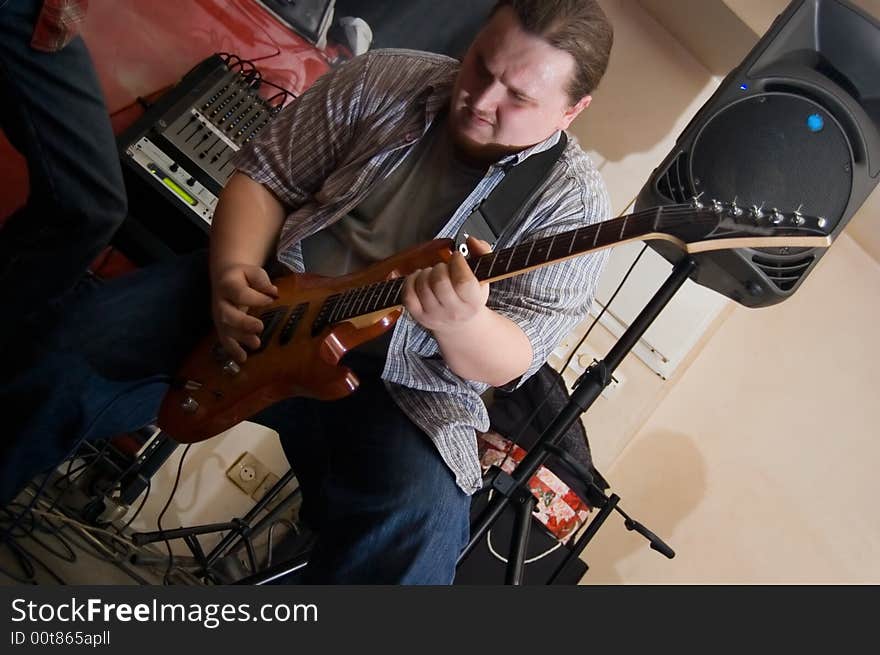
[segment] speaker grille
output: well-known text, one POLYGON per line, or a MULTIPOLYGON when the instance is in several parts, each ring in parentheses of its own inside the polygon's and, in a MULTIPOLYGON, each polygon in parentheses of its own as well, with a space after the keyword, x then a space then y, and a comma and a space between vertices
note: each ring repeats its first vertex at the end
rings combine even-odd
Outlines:
POLYGON ((656 189, 658 193, 670 202, 676 204, 688 202, 695 195, 691 186, 688 181, 688 163, 686 153, 680 153, 672 162, 658 179, 656 189))
POLYGON ((752 256, 752 261, 768 278, 778 288, 783 291, 788 291, 792 289, 806 272, 816 258, 811 254, 794 260, 786 261, 778 259, 770 259, 756 255, 752 256))
POLYGON ((801 208, 802 213, 825 217, 832 229, 837 225, 847 204, 852 186, 852 157, 846 136, 833 117, 821 106, 806 98, 780 93, 763 93, 728 105, 709 120, 698 135, 693 147, 690 176, 696 189, 708 197, 730 202, 737 199, 739 205, 746 207, 753 205, 790 211, 801 208), (809 129, 809 120, 816 117, 823 127, 816 131, 809 129))

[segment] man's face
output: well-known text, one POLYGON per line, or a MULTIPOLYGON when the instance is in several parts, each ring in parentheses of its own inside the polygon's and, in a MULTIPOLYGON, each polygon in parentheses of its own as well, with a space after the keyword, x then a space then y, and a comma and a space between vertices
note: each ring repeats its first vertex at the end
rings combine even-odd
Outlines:
POLYGON ((590 96, 586 96, 573 105, 567 90, 575 68, 575 62, 570 54, 523 30, 514 11, 506 6, 499 9, 475 39, 464 58, 452 95, 449 125, 453 140, 468 157, 482 161, 494 161, 507 154, 519 151, 544 140, 557 130, 567 128, 572 121, 590 102, 590 96))

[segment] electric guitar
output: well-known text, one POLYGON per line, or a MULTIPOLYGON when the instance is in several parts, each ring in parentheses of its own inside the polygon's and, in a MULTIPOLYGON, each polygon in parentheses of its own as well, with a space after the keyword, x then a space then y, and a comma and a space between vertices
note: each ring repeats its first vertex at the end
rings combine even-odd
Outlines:
MULTIPOLYGON (((427 268, 450 259, 456 246, 451 239, 439 239, 413 247, 356 273, 334 278, 308 274, 289 274, 273 280, 279 291, 276 303, 258 310, 263 326, 259 348, 249 351, 247 362, 240 365, 233 361, 220 345, 215 332, 203 339, 183 364, 161 404, 158 425, 180 443, 193 443, 213 437, 279 400, 297 395, 324 400, 339 399, 353 392, 360 382, 352 371, 338 363, 347 351, 390 330, 402 311, 401 293, 405 276, 420 268, 427 268)), ((749 210, 715 200, 705 205, 696 200, 690 205, 661 206, 467 259, 476 279, 490 283, 573 257, 634 240, 668 240, 681 249, 682 255, 714 250, 748 247, 828 247, 831 243, 825 219, 795 212, 765 211, 754 206, 749 210)))

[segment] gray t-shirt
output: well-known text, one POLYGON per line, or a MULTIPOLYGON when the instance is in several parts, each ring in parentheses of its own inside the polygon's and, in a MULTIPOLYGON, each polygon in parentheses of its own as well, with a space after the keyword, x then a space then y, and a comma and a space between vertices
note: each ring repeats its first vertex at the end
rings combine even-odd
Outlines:
POLYGON ((433 239, 484 176, 487 169, 474 167, 456 158, 444 115, 437 118, 427 132, 389 176, 379 182, 369 196, 347 215, 329 227, 303 240, 303 253, 306 272, 336 276, 359 270, 417 244, 433 239))

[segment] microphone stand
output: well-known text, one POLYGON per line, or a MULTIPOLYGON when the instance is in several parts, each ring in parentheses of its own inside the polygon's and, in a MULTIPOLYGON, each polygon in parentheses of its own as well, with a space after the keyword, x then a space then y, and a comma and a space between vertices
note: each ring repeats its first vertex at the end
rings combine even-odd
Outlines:
POLYGON ((672 549, 645 527, 628 516, 617 506, 620 499, 615 493, 609 497, 593 482, 592 476, 558 445, 565 433, 591 406, 610 382, 613 373, 697 266, 692 256, 686 256, 674 266, 671 274, 604 358, 590 367, 578 378, 568 402, 510 475, 495 466, 489 470, 483 491, 490 489, 496 492, 486 507, 471 525, 471 537, 458 559, 458 565, 462 562, 498 519, 510 503, 517 504, 506 573, 506 584, 521 585, 532 513, 536 501, 528 486, 529 481, 550 454, 556 455, 584 479, 590 490, 589 504, 600 510, 571 549, 569 554, 552 575, 548 584, 552 584, 569 562, 580 554, 610 514, 615 510, 623 516, 626 528, 637 532, 649 540, 651 548, 671 559, 674 555, 672 549))

